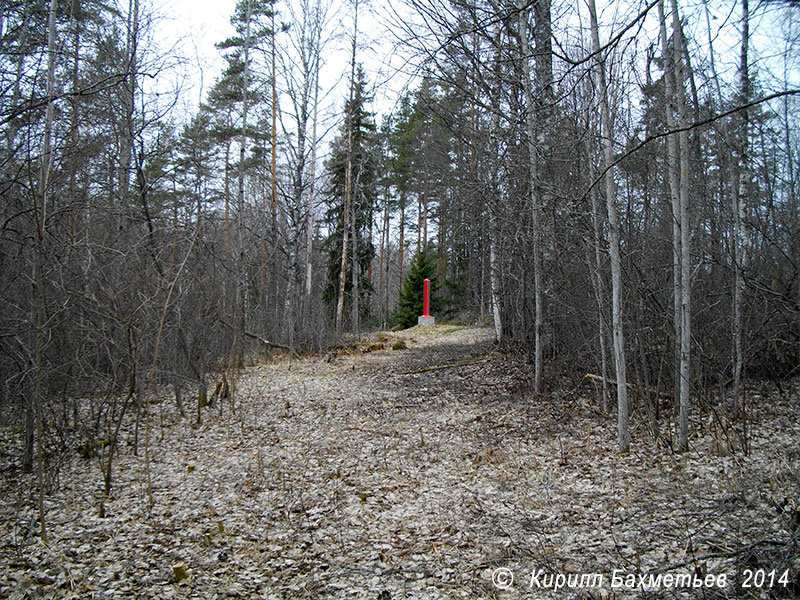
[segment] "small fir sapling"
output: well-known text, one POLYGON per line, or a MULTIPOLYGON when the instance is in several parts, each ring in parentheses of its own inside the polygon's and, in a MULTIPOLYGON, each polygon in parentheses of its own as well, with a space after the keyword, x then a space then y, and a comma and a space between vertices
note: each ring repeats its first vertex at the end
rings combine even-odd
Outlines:
POLYGON ((426 278, 430 280, 429 288, 430 298, 429 312, 434 312, 438 307, 438 301, 436 294, 438 283, 436 276, 436 265, 430 251, 427 249, 416 253, 412 260, 409 270, 404 280, 403 289, 399 298, 398 309, 394 316, 397 330, 411 327, 417 324, 418 316, 422 314, 423 306, 423 283, 426 278))

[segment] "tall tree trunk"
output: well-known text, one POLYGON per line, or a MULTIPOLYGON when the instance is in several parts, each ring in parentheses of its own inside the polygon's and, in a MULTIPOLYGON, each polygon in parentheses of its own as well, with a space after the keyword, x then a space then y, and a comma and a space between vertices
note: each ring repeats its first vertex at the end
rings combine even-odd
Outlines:
POLYGON ((350 86, 348 108, 346 116, 347 144, 345 171, 345 190, 343 222, 343 235, 339 287, 336 316, 336 331, 341 333, 344 309, 344 298, 346 286, 346 277, 350 222, 351 217, 352 183, 353 122, 352 107, 354 99, 357 39, 358 27, 358 14, 359 0, 355 0, 354 7, 354 21, 351 54, 351 61, 350 86))
MULTIPOLYGON (((77 178, 80 167, 78 147, 79 139, 79 94, 74 92, 70 102, 70 134, 68 200, 70 206, 77 206, 77 178)), ((81 31, 82 27, 79 0, 72 0, 70 12, 73 35, 72 78, 72 91, 76 92, 80 87, 80 61, 81 31)), ((76 234, 76 228, 73 219, 72 209, 70 209, 69 222, 69 233, 70 239, 76 234)))
POLYGON ((399 235, 398 261, 399 279, 399 293, 402 292, 403 283, 404 265, 405 235, 405 220, 406 202, 405 191, 400 191, 400 212, 399 235))
POLYGON ((544 105, 545 116, 551 112, 549 105, 553 100, 553 90, 552 86, 553 78, 552 26, 551 21, 551 0, 535 0, 532 4, 534 11, 534 27, 536 82, 540 100, 544 105))
POLYGON ((427 193, 428 182, 427 173, 426 176, 425 191, 423 192, 422 203, 422 213, 421 217, 422 227, 422 250, 426 252, 428 244, 428 234, 427 230, 428 218, 428 191, 427 193))
POLYGON ((225 142, 225 156, 224 179, 224 203, 225 253, 226 259, 230 259, 230 178, 230 165, 231 141, 228 137, 225 142))
MULTIPOLYGON (((375 224, 373 210, 376 206, 372 205, 367 207, 368 222, 367 235, 368 249, 372 248, 375 224)), ((372 286, 372 258, 367 267, 366 276, 367 282, 372 286)))
POLYGON ((305 286, 306 302, 310 302, 312 292, 313 258, 313 245, 315 221, 314 209, 316 190, 317 135, 318 109, 318 83, 315 82, 314 111, 312 131, 310 176, 307 206, 306 231, 306 253, 305 286))
POLYGON ((526 105, 525 111, 528 157, 528 180, 532 217, 533 239, 534 297, 535 308, 534 323, 534 390, 536 394, 542 393, 543 363, 543 343, 542 336, 544 305, 542 264, 541 209, 539 178, 538 151, 536 144, 536 127, 534 113, 535 108, 534 104, 533 83, 531 79, 529 60, 530 54, 528 40, 528 11, 521 3, 519 13, 519 24, 522 58, 523 87, 525 91, 526 105))
POLYGON ((135 102, 138 80, 139 0, 129 0, 126 48, 127 70, 125 80, 125 88, 123 92, 123 99, 125 114, 124 131, 122 136, 120 154, 119 195, 124 207, 129 190, 133 156, 133 146, 135 134, 134 118, 135 102))
POLYGON ((382 214, 380 233, 378 275, 378 284, 377 305, 383 321, 385 321, 385 306, 383 302, 384 296, 384 282, 383 273, 386 248, 385 239, 387 215, 386 214, 388 206, 388 196, 384 193, 384 207, 382 214))
POLYGON ((489 255, 490 283, 490 290, 495 333, 495 337, 499 345, 503 343, 503 332, 501 312, 501 295, 499 275, 499 266, 497 263, 495 237, 491 231, 489 244, 490 248, 489 255))
POLYGON ((389 284, 389 216, 390 193, 387 185, 384 195, 384 203, 381 233, 379 273, 379 295, 381 307, 382 320, 385 328, 388 319, 389 301, 389 296, 388 292, 389 284))
POLYGON ((683 451, 688 450, 688 422, 690 398, 691 302, 691 266, 690 243, 689 186, 689 144, 686 111, 686 99, 684 69, 683 35, 678 12, 677 0, 672 0, 672 11, 674 47, 675 81, 679 134, 680 170, 680 194, 679 209, 680 231, 680 311, 681 320, 680 353, 680 384, 679 449, 683 451))
POLYGON ((318 132, 319 82, 322 18, 320 0, 316 1, 314 12, 312 42, 312 64, 311 75, 313 79, 314 90, 313 97, 313 115, 310 168, 310 175, 307 210, 306 235, 305 304, 308 312, 311 305, 314 223, 314 211, 316 188, 316 179, 318 132))
POLYGON ((251 37, 251 1, 247 0, 246 6, 244 52, 244 66, 242 90, 243 97, 242 120, 239 154, 237 236, 239 257, 237 263, 237 291, 238 331, 240 339, 244 339, 246 327, 247 295, 244 264, 244 224, 245 164, 248 134, 249 90, 249 61, 251 37))
MULTIPOLYGON (((743 330, 743 296, 744 288, 743 265, 745 258, 743 228, 745 214, 745 201, 748 189, 749 177, 749 115, 747 109, 742 109, 739 114, 739 125, 737 134, 740 169, 735 169, 736 179, 733 184, 732 227, 731 243, 733 247, 733 266, 734 274, 733 307, 734 366, 733 379, 733 390, 734 402, 744 423, 743 440, 747 441, 747 426, 746 403, 741 379, 744 365, 743 330)), ((746 105, 750 100, 749 53, 749 0, 742 0, 742 34, 739 73, 739 105, 746 105)))
MULTIPOLYGON (((29 25, 31 9, 35 6, 30 2, 22 2, 22 8, 23 12, 22 19, 22 23, 19 29, 19 36, 17 45, 19 49, 16 56, 15 75, 10 105, 15 109, 19 106, 22 90, 23 71, 28 55, 26 49, 28 42, 30 29, 29 25)), ((11 119, 5 129, 8 155, 13 156, 15 152, 15 141, 18 131, 17 120, 11 119)))
MULTIPOLYGON (((745 399, 742 387, 742 373, 744 360, 743 347, 743 308, 742 308, 744 285, 741 262, 742 258, 743 244, 741 229, 743 217, 743 199, 744 193, 740 185, 743 174, 748 172, 747 131, 747 109, 743 109, 738 116, 734 118, 734 125, 723 122, 723 138, 719 143, 720 177, 720 199, 724 201, 726 183, 730 186, 731 200, 724 212, 728 213, 731 269, 733 273, 733 283, 731 313, 732 354, 733 374, 732 391, 734 403, 733 417, 742 417, 744 426, 743 437, 746 446, 747 421, 744 413, 745 399), (736 151, 741 154, 740 161, 735 158, 736 151), (737 119, 740 125, 735 125, 737 119)), ((748 49, 749 39, 749 6, 746 0, 742 2, 742 36, 739 72, 739 103, 743 105, 749 101, 748 49)), ((705 11, 711 72, 720 109, 725 104, 719 77, 715 67, 711 21, 706 0, 705 11)))
MULTIPOLYGON (((359 246, 358 231, 358 216, 360 208, 360 202, 355 201, 352 205, 351 224, 351 238, 352 242, 351 263, 351 326, 354 333, 358 334, 360 327, 359 317, 360 313, 360 292, 359 288, 360 280, 359 246)), ((358 178, 356 178, 353 200, 355 200, 359 197, 358 190, 358 178)))
POLYGON ((424 191, 423 194, 417 196, 417 233, 416 252, 419 253, 422 248, 422 225, 423 215, 422 204, 424 195, 424 191))
MULTIPOLYGON (((29 473, 33 468, 35 436, 35 420, 36 412, 35 391, 25 393, 25 436, 22 463, 22 470, 29 473)), ((21 93, 22 70, 24 65, 25 53, 22 49, 27 42, 30 5, 26 1, 23 5, 23 20, 20 35, 20 48, 16 71, 16 75, 11 103, 11 107, 16 107, 20 101, 21 93)), ((6 130, 8 155, 13 156, 15 149, 15 141, 17 134, 13 119, 6 130)), ((35 225, 38 231, 39 223, 38 216, 35 225)), ((36 201, 41 200, 41 189, 36 201)), ((34 285, 36 280, 34 277, 34 285)))
POLYGON ((48 194, 53 163, 52 144, 52 136, 55 108, 55 71, 56 49, 55 41, 56 29, 57 0, 50 0, 48 15, 47 51, 48 57, 47 80, 47 101, 42 148, 41 171, 39 183, 38 198, 34 213, 36 220, 36 250, 34 270, 35 298, 36 313, 34 383, 33 409, 36 416, 36 440, 38 484, 38 509, 42 541, 46 544, 48 539, 46 526, 44 506, 45 479, 44 432, 44 407, 42 386, 43 372, 43 359, 45 303, 44 277, 45 259, 44 245, 48 214, 48 194))
POLYGON ((499 260, 497 256, 497 241, 500 219, 497 214, 503 205, 500 196, 502 192, 499 180, 499 165, 500 147, 499 124, 502 86, 501 69, 501 53, 502 27, 498 24, 495 29, 494 37, 493 78, 490 92, 491 96, 490 100, 492 108, 490 126, 490 145, 497 162, 491 176, 491 198, 488 202, 488 219, 487 228, 489 252, 488 260, 489 266, 489 292, 494 322, 496 342, 501 345, 504 341, 504 331, 502 319, 501 302, 502 293, 499 272, 499 260))
MULTIPOLYGON (((271 232, 272 240, 272 245, 270 257, 272 286, 273 290, 271 301, 275 304, 277 314, 279 303, 278 254, 278 210, 277 177, 277 117, 278 107, 276 73, 276 44, 275 11, 271 10, 271 25, 272 29, 270 58, 271 62, 271 79, 270 83, 271 91, 271 212, 272 220, 271 232)), ((290 280, 287 285, 286 303, 290 302, 288 287, 292 287, 290 280)))
POLYGON ((663 0, 658 3, 662 51, 662 57, 664 62, 665 118, 668 131, 672 132, 667 135, 667 165, 671 212, 672 231, 673 315, 674 346, 673 373, 675 406, 681 407, 681 377, 682 325, 681 256, 681 182, 678 134, 674 132, 676 128, 677 87, 684 84, 677 76, 676 54, 670 51, 663 0))
POLYGON ((601 124, 604 147, 605 190, 609 229, 608 233, 612 283, 612 332, 616 373, 618 416, 618 441, 621 451, 625 452, 629 450, 630 442, 626 368, 623 323, 622 290, 619 221, 613 172, 613 133, 609 101, 609 91, 607 85, 604 62, 601 56, 596 8, 594 0, 588 0, 591 23, 591 32, 595 57, 595 67, 598 79, 601 108, 601 124))
MULTIPOLYGON (((594 266, 591 275, 592 284, 598 311, 598 325, 599 347, 601 361, 601 391, 602 389, 601 409, 604 414, 608 414, 610 396, 608 383, 610 379, 608 371, 607 351, 608 329, 605 316, 604 301, 605 290, 603 285, 602 252, 602 226, 603 218, 596 186, 592 186, 589 192, 592 207, 594 266)), ((590 182, 594 180, 595 175, 592 160, 593 151, 591 138, 587 136, 585 141, 589 175, 590 182)), ((587 104, 586 124, 587 130, 591 130, 591 123, 589 117, 587 104)))
MULTIPOLYGON (((79 209, 80 204, 78 188, 78 175, 81 169, 80 164, 81 159, 79 150, 80 134, 80 98, 76 92, 80 89, 80 84, 82 17, 80 0, 72 0, 70 15, 73 37, 73 47, 71 83, 73 94, 70 102, 69 167, 69 178, 67 196, 67 202, 70 207, 68 232, 71 244, 78 245, 78 236, 83 247, 83 261, 87 266, 91 259, 91 245, 89 221, 89 203, 83 203, 83 208, 79 209), (83 219, 78 218, 78 210, 82 211, 83 219)), ((73 427, 78 427, 78 410, 80 402, 78 398, 71 398, 73 427)), ((64 402, 64 428, 69 427, 67 402, 64 402)))
MULTIPOLYGON (((314 18, 307 0, 302 5, 302 17, 300 39, 297 44, 300 55, 299 60, 302 70, 301 90, 298 98, 296 94, 292 97, 297 117, 297 140, 293 178, 293 201, 298 211, 305 201, 308 172, 306 161, 306 152, 308 125, 310 117, 309 105, 312 100, 312 86, 314 86, 314 55, 316 44, 314 18)), ((284 309, 284 336, 292 347, 297 307, 297 300, 295 291, 300 267, 299 260, 301 250, 300 231, 296 236, 289 230, 288 244, 289 248, 287 267, 287 285, 284 309)), ((307 214, 303 226, 298 222, 298 227, 306 226, 306 248, 309 256, 312 248, 309 244, 308 232, 311 222, 312 205, 306 205, 307 214)), ((276 170, 273 166, 274 181, 273 194, 277 198, 277 185, 276 170)), ((307 293, 303 290, 301 306, 306 306, 307 293)), ((273 158, 276 154, 277 142, 273 136, 273 158)), ((273 35, 273 65, 275 60, 274 39, 273 35)), ((311 262, 308 256, 305 269, 311 262)), ((277 105, 276 91, 273 103, 277 105)), ((306 270, 306 278, 311 277, 306 270)))

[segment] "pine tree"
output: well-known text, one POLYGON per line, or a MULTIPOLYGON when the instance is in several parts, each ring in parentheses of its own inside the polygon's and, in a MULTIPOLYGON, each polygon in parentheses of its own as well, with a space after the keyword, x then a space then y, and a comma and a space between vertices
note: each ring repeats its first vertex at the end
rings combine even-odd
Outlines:
POLYGON ((437 305, 435 294, 438 287, 436 275, 436 264, 430 250, 424 249, 415 254, 405 279, 399 301, 398 310, 394 317, 396 325, 401 328, 407 328, 417 324, 417 317, 422 314, 423 306, 423 283, 425 279, 429 279, 430 310, 433 311, 437 305))

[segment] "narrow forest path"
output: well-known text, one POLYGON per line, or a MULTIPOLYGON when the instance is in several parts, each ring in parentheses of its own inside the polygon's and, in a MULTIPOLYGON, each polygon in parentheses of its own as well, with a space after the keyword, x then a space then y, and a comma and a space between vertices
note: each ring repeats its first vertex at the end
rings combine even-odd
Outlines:
MULTIPOLYGON (((527 364, 507 355, 494 354, 490 329, 434 327, 403 331, 386 340, 382 350, 341 354, 335 358, 279 359, 246 368, 236 380, 236 410, 206 411, 200 427, 178 417, 170 400, 152 406, 151 475, 154 506, 148 507, 143 459, 124 448, 118 460, 113 496, 103 500, 101 475, 96 462, 73 457, 62 465, 57 489, 46 501, 51 541, 48 547, 25 532, 32 510, 30 481, 20 474, 3 482, 0 598, 24 598, 36 594, 50 598, 322 598, 379 600, 457 598, 577 598, 582 590, 549 590, 543 574, 598 574, 600 579, 585 579, 584 598, 641 597, 633 587, 611 587, 613 576, 651 573, 728 575, 727 589, 688 589, 689 595, 723 592, 735 598, 734 573, 751 564, 778 570, 789 568, 796 583, 800 556, 789 513, 777 511, 772 504, 800 498, 800 432, 795 401, 775 400, 766 419, 755 424, 751 458, 713 451, 713 435, 693 439, 694 452, 678 456, 655 444, 641 428, 634 431, 634 451, 623 456, 615 452, 614 420, 598 414, 578 382, 538 400, 530 395, 527 364), (390 350, 396 338, 404 340, 407 350, 390 350), (181 566, 189 577, 176 582, 181 566)), ((666 587, 646 597, 679 597, 688 590, 666 587)))

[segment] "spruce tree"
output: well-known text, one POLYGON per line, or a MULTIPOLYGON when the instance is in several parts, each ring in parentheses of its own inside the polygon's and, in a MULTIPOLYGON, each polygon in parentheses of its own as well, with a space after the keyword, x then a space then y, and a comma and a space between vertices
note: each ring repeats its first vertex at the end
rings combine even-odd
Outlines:
MULTIPOLYGON (((357 248, 357 262, 360 320, 368 320, 372 285, 368 275, 368 270, 375 253, 370 233, 370 227, 378 193, 378 158, 380 150, 377 144, 376 127, 372 113, 368 112, 366 106, 371 100, 367 90, 367 80, 362 68, 358 66, 352 103, 347 101, 344 112, 350 116, 344 123, 332 145, 331 156, 326 165, 329 181, 327 192, 327 210, 324 216, 331 232, 322 245, 328 256, 327 277, 323 298, 334 317, 342 258, 342 240, 345 225, 344 212, 347 175, 347 153, 348 125, 352 127, 350 134, 351 142, 350 179, 353 187, 349 219, 355 219, 356 242, 351 241, 351 245, 345 265, 345 283, 344 314, 350 314, 353 299, 351 295, 353 271, 352 248, 357 248)), ((348 222, 348 235, 352 224, 348 222)))
POLYGON ((407 328, 417 324, 417 317, 422 314, 423 306, 423 283, 426 278, 430 280, 429 287, 430 302, 429 310, 433 311, 437 305, 435 297, 435 293, 438 287, 436 276, 436 265, 433 257, 427 248, 415 254, 404 282, 398 305, 398 310, 394 318, 396 326, 400 328, 407 328))

